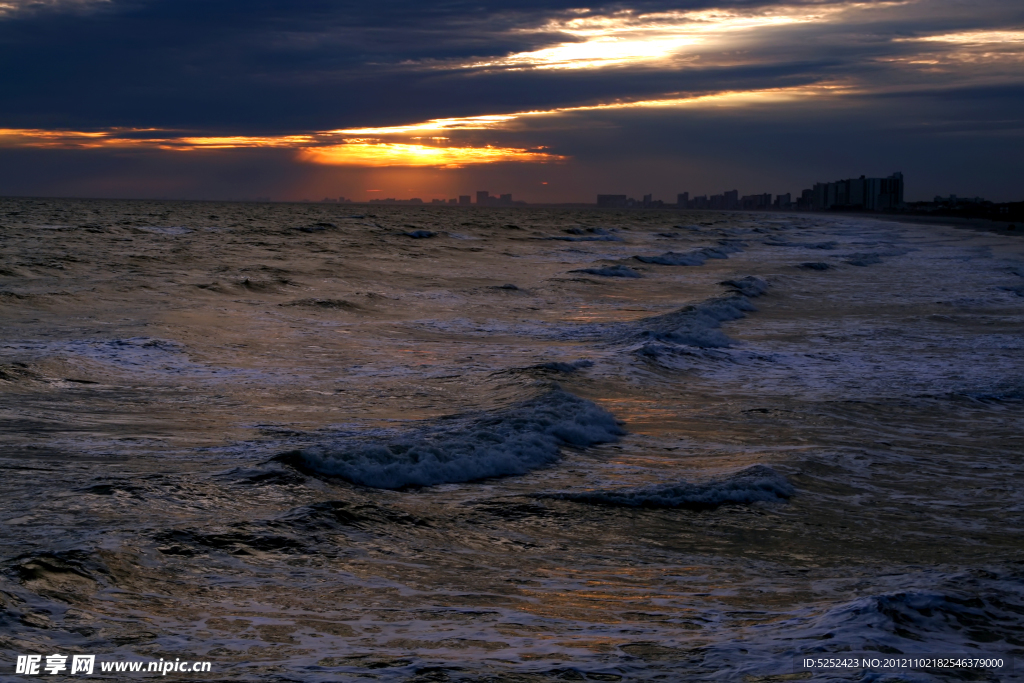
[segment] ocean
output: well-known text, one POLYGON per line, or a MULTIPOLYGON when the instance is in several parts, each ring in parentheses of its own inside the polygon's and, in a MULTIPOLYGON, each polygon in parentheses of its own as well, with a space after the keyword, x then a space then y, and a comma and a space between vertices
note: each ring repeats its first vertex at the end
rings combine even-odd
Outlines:
MULTIPOLYGON (((0 205, 0 680, 21 680, 14 663, 27 655, 96 655, 96 661, 207 661, 211 673, 168 673, 182 680, 309 681, 870 681, 1019 680, 1024 655, 1024 240, 957 228, 814 214, 308 204, 2 199, 0 205), (978 669, 805 666, 805 661, 864 657, 969 657, 1021 663, 978 669)), ((107 673, 108 680, 138 680, 142 675, 107 673)))

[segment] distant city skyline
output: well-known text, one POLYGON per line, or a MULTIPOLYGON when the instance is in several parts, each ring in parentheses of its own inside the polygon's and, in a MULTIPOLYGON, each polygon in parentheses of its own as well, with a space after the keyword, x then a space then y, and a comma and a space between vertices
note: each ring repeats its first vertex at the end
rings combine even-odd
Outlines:
MULTIPOLYGON (((887 211, 907 208, 903 173, 898 171, 882 178, 869 178, 863 175, 830 182, 816 182, 801 191, 775 194, 765 192, 743 195, 736 189, 709 195, 691 195, 688 191, 677 193, 675 201, 658 200, 652 193, 644 194, 639 200, 626 194, 597 194, 594 205, 600 208, 667 208, 729 210, 810 210, 819 211, 840 208, 860 209, 870 211, 887 211)), ((522 200, 514 199, 511 193, 492 195, 489 190, 477 190, 474 195, 461 195, 457 197, 424 199, 420 197, 371 199, 367 203, 426 205, 492 206, 521 206, 530 204, 522 200)), ((957 194, 951 193, 948 197, 934 196, 932 203, 957 204, 957 194)), ((959 203, 979 204, 992 201, 982 197, 961 197, 959 203)), ((324 198, 322 202, 354 202, 351 198, 324 198)), ((588 202, 563 202, 567 204, 585 204, 588 202)), ((911 203, 921 203, 927 200, 918 200, 911 203)), ((1020 200, 1024 201, 1024 192, 1020 200)))

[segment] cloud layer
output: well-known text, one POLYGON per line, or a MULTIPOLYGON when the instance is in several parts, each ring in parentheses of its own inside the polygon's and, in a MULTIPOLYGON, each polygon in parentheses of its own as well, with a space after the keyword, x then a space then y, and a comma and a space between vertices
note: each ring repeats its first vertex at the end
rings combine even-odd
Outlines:
MULTIPOLYGON (((920 192, 955 191, 993 195, 1014 192, 1010 178, 1024 169, 1007 154, 977 169, 977 149, 1024 150, 1024 6, 1012 1, 903 0, 871 2, 645 2, 581 6, 567 2, 527 2, 492 10, 470 2, 353 4, 329 2, 150 0, 9 0, 0 3, 0 59, 19 68, 5 69, 0 94, 0 158, 30 159, 39 176, 14 178, 0 170, 0 193, 49 193, 73 187, 46 181, 47 159, 72 157, 79 167, 129 168, 144 154, 149 169, 166 157, 168 170, 182 163, 181 155, 278 149, 260 162, 304 167, 293 175, 307 177, 317 167, 460 169, 490 165, 505 168, 506 181, 529 199, 587 200, 592 193, 640 184, 666 193, 749 181, 770 192, 778 184, 904 170, 911 188, 939 165, 945 173, 920 192), (569 173, 618 187, 568 189, 556 198, 538 180, 520 181, 529 168, 539 176, 569 173), (639 165, 651 170, 616 178, 615 169, 639 165), (719 151, 712 165, 706 160, 709 142, 719 151), (779 168, 765 168, 773 153, 779 168)), ((168 183, 163 172, 153 176, 153 187, 168 183)), ((290 196, 297 188, 280 188, 272 194, 290 196)), ((290 175, 267 168, 267 178, 290 175)))

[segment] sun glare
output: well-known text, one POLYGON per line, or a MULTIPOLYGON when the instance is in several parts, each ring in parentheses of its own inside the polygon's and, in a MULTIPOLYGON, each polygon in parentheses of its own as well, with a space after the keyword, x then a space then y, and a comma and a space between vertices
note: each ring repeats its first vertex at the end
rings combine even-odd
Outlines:
POLYGON ((456 168, 468 165, 504 162, 542 162, 563 161, 565 157, 538 151, 501 147, 435 147, 413 144, 381 142, 353 142, 339 145, 306 148, 300 151, 300 159, 317 164, 375 167, 380 166, 425 166, 445 168, 456 168))

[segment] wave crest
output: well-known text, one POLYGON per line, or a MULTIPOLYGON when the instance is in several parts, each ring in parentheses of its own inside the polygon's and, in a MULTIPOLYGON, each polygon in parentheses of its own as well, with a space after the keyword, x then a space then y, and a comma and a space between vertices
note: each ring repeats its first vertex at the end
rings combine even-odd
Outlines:
POLYGON ((546 498, 554 498, 592 504, 634 507, 680 508, 695 510, 708 510, 731 504, 748 504, 756 502, 778 502, 786 500, 794 494, 794 488, 783 476, 770 467, 763 465, 754 465, 724 478, 701 483, 684 482, 635 488, 541 494, 546 498))
POLYGON ((592 402, 560 390, 555 390, 502 411, 447 420, 441 425, 431 425, 378 438, 348 437, 334 442, 280 455, 276 459, 312 474, 335 476, 357 484, 386 489, 454 483, 499 476, 522 474, 558 460, 561 447, 584 447, 615 441, 625 433, 615 417, 592 402))

